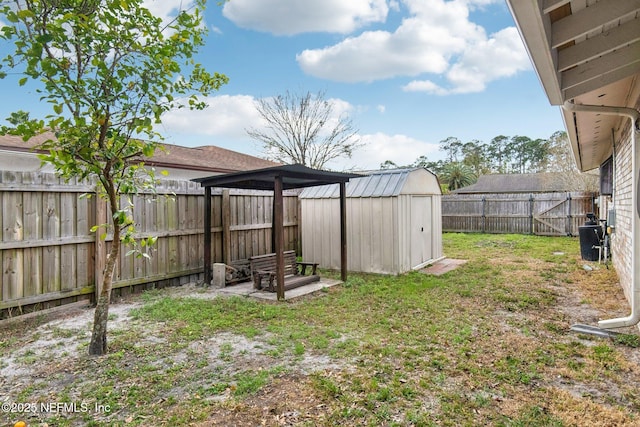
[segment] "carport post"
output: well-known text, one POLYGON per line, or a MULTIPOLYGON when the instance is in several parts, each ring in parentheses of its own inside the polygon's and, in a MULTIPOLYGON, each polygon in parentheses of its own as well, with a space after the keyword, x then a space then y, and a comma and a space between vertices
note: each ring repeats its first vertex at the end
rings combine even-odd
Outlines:
POLYGON ((340 233, 341 245, 341 280, 346 282, 347 278, 347 241, 346 218, 346 182, 339 182, 340 196, 340 225, 341 229, 340 233))
POLYGON ((204 277, 204 283, 205 287, 211 285, 212 275, 211 250, 211 187, 207 186, 205 187, 204 206, 204 277))
POLYGON ((277 294, 277 299, 280 301, 285 299, 284 292, 284 225, 283 202, 283 180, 281 175, 276 175, 274 182, 274 212, 273 223, 275 231, 275 240, 276 268, 277 294))

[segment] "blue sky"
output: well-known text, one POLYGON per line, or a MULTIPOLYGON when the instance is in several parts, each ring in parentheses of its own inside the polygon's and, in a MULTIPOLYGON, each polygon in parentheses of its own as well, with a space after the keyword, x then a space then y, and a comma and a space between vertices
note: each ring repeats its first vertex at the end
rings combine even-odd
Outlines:
MULTIPOLYGON (((409 164, 422 154, 432 161, 444 158, 444 153, 438 150, 438 142, 452 136, 466 142, 472 140, 487 142, 499 135, 545 138, 564 128, 558 108, 550 105, 534 72, 504 0, 230 0, 223 7, 210 0, 205 17, 209 32, 208 39, 197 59, 209 70, 226 74, 231 81, 208 99, 209 108, 201 112, 180 111, 167 113, 160 129, 167 142, 187 146, 216 145, 253 155, 262 155, 261 146, 246 135, 246 128, 262 126, 254 105, 256 98, 276 96, 287 91, 298 93, 325 91, 326 98, 334 100, 334 111, 350 115, 364 145, 349 159, 332 162, 329 166, 335 169, 374 169, 387 159, 399 164, 409 164)), ((47 107, 39 104, 32 86, 17 88, 16 79, 8 78, 0 82, 4 102, 0 106, 0 117, 5 118, 12 112, 20 109, 32 112, 32 117, 44 116, 47 107)), ((158 14, 168 16, 189 0, 147 0, 148 6, 158 14)))

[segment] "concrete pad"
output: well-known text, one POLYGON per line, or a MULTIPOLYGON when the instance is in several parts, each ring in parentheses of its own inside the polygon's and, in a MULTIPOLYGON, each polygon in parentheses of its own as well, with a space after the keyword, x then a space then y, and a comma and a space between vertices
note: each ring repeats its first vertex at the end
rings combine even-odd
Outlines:
POLYGON ((218 293, 219 292, 223 294, 227 294, 241 296, 247 296, 254 292, 253 284, 252 280, 247 282, 244 282, 218 289, 218 293))
MULTIPOLYGON (((257 291, 253 288, 253 282, 245 282, 219 289, 219 292, 225 294, 252 297, 258 299, 272 301, 277 301, 277 292, 257 291)), ((311 283, 300 287, 285 291, 285 300, 287 301, 317 292, 323 289, 335 286, 342 283, 342 281, 328 278, 321 278, 320 281, 311 283)))
POLYGON ((466 260, 445 258, 437 262, 430 266, 420 270, 421 273, 428 274, 438 276, 453 270, 457 268, 458 266, 463 265, 468 261, 466 260))

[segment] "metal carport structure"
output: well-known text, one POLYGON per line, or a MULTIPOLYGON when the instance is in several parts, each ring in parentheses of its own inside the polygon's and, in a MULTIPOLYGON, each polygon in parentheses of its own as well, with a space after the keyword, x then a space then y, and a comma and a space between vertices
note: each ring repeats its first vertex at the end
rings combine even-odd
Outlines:
POLYGON ((283 190, 309 187, 330 184, 339 184, 340 192, 341 279, 346 281, 347 273, 346 207, 346 182, 361 175, 313 169, 299 164, 294 164, 226 174, 194 179, 192 181, 200 183, 205 190, 204 247, 204 279, 207 284, 212 280, 211 251, 211 188, 215 187, 260 190, 269 190, 274 192, 274 211, 272 228, 274 237, 274 251, 276 255, 276 268, 277 296, 278 300, 284 300, 284 234, 283 211, 283 190))

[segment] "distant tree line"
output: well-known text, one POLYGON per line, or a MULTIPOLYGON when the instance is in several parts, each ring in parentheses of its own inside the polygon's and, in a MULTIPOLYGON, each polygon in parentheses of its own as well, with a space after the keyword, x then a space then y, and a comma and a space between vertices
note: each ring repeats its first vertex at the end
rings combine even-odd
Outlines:
POLYGON ((465 143, 455 137, 449 137, 439 142, 440 150, 445 153, 445 160, 430 161, 425 155, 419 156, 414 162, 408 165, 399 165, 389 160, 382 163, 379 168, 386 169, 408 167, 425 167, 437 175, 445 190, 453 190, 470 185, 476 182, 479 176, 494 173, 515 173, 561 172, 574 174, 578 172, 573 159, 567 135, 565 131, 557 131, 547 139, 535 139, 525 136, 508 136, 500 135, 495 137, 488 143, 484 143, 478 140, 473 140, 465 143))

